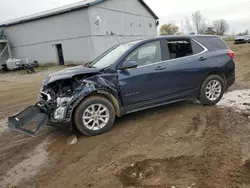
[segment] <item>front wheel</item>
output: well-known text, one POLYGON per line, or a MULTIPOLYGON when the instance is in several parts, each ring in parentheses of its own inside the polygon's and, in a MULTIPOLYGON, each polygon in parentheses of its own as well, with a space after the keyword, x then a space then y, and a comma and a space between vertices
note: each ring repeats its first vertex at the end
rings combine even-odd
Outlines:
POLYGON ((78 130, 85 135, 89 136, 93 136, 101 134, 106 132, 112 128, 115 118, 115 111, 113 106, 111 102, 105 98, 97 96, 93 96, 86 99, 80 104, 76 110, 74 118, 75 122, 75 124, 78 130))
POLYGON ((210 75, 212 76, 208 76, 204 81, 201 86, 198 99, 202 104, 207 105, 211 105, 211 106, 216 104, 220 101, 223 96, 225 89, 225 83, 223 79, 220 76, 216 75, 210 75))

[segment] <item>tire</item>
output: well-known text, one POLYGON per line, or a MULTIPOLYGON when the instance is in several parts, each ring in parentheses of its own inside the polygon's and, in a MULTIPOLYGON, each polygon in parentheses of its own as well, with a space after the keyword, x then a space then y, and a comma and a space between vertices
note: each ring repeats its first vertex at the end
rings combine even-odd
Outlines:
POLYGON ((115 118, 115 111, 114 107, 110 101, 103 97, 98 96, 88 97, 87 99, 82 101, 75 111, 74 120, 76 128, 82 133, 87 136, 94 136, 102 134, 108 131, 112 128, 115 118), (105 109, 105 113, 109 115, 105 115, 104 116, 104 111, 103 113, 98 115, 93 115, 96 116, 103 116, 107 117, 108 116, 108 118, 106 118, 106 122, 102 121, 99 120, 98 117, 91 118, 88 116, 93 116, 91 112, 96 112, 97 114, 97 108, 98 110, 99 106, 103 107, 101 109, 105 109), (94 119, 92 122, 95 124, 94 127, 92 125, 94 124, 86 122, 91 120, 94 119), (97 126, 97 122, 101 124, 100 122, 102 122, 103 126, 97 126), (90 119, 84 120, 85 117, 90 119), (92 109, 93 105, 95 110, 92 109), (91 126, 93 127, 91 129, 90 126, 91 126))
MULTIPOLYGON (((224 94, 225 90, 225 82, 221 76, 217 75, 211 75, 207 77, 203 82, 200 89, 198 99, 203 105, 207 105, 212 106, 216 104, 220 101, 224 94), (221 87, 221 91, 220 93, 218 92, 217 91, 219 91, 219 89, 216 90, 216 94, 211 96, 210 99, 207 95, 206 92, 209 92, 209 88, 208 90, 207 88, 212 85, 211 84, 213 85, 213 83, 217 83, 219 85, 218 83, 220 83, 221 87), (212 96, 215 96, 214 99, 211 99, 212 96)), ((218 86, 215 87, 218 88, 220 87, 218 86)))

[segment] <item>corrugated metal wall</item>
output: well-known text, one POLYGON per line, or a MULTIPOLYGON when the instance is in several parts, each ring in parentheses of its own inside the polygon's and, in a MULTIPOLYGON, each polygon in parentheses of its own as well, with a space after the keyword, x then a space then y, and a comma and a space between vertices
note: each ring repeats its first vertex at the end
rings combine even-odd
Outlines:
POLYGON ((73 61, 77 63, 85 62, 94 58, 92 51, 93 48, 89 23, 88 13, 85 9, 79 10, 59 15, 37 20, 29 22, 11 26, 4 28, 10 43, 14 58, 28 57, 31 62, 36 60, 42 63, 49 63, 53 62, 55 63, 58 61, 56 51, 55 44, 62 44, 64 59, 67 63, 73 61))
POLYGON ((156 35, 157 31, 154 17, 136 0, 109 0, 91 7, 88 9, 83 9, 63 14, 15 25, 6 27, 5 32, 10 42, 11 48, 13 53, 13 57, 17 58, 28 57, 31 62, 35 60, 39 61, 41 63, 56 63, 58 62, 55 44, 62 44, 64 59, 66 63, 68 62, 81 63, 90 61, 107 49, 118 43, 134 40, 156 35), (97 17, 99 17, 101 21, 97 24, 97 17))
POLYGON ((122 0, 124 1, 116 0, 109 0, 102 3, 96 5, 88 10, 89 14, 90 24, 95 52, 95 56, 99 55, 105 50, 111 47, 116 44, 139 39, 150 37, 157 35, 156 20, 140 2, 136 0, 122 0), (102 20, 97 26, 95 23, 98 17, 102 20))

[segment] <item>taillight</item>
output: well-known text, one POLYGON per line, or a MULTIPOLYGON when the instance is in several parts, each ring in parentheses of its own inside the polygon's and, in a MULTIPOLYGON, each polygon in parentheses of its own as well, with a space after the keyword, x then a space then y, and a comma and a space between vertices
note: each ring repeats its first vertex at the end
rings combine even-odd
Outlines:
POLYGON ((231 51, 227 52, 228 56, 232 59, 234 59, 235 56, 233 51, 229 50, 231 51))

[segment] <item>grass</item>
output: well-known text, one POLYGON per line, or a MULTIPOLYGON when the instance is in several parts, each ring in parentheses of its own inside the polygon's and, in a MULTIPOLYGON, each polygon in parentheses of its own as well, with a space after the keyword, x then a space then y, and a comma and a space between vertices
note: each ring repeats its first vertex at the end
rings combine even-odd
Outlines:
POLYGON ((235 37, 230 37, 226 38, 223 38, 224 41, 228 43, 229 42, 233 42, 235 39, 235 37))

